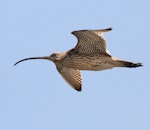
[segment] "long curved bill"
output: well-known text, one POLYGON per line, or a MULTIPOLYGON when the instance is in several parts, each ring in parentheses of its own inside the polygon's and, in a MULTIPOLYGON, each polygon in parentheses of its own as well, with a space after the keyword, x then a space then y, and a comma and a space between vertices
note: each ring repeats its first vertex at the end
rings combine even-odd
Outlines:
POLYGON ((27 58, 20 60, 14 64, 14 66, 21 62, 28 60, 40 59, 44 59, 48 60, 50 58, 47 56, 43 56, 45 57, 35 57, 27 58))

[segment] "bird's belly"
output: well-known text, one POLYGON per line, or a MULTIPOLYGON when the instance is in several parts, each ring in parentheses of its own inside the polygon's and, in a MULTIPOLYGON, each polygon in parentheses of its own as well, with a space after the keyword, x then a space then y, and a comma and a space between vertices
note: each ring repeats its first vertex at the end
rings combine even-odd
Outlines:
POLYGON ((90 70, 97 71, 109 69, 113 68, 112 65, 109 64, 105 62, 101 63, 103 62, 96 62, 91 64, 89 63, 84 63, 84 64, 80 66, 81 65, 76 65, 78 66, 74 67, 75 69, 84 70, 90 70))
POLYGON ((106 58, 100 56, 98 57, 87 57, 77 58, 77 57, 66 59, 66 62, 64 59, 63 65, 69 68, 71 68, 79 70, 91 70, 96 71, 108 69, 114 68, 113 67, 110 61, 110 57, 106 58))

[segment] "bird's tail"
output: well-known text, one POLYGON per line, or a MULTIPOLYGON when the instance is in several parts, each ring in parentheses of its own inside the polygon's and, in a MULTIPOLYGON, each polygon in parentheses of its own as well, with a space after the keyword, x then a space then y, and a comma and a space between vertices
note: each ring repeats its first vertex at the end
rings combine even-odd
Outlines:
POLYGON ((133 68, 143 66, 142 63, 136 63, 124 61, 122 61, 124 66, 124 67, 133 68))
POLYGON ((142 63, 135 63, 123 60, 119 59, 115 57, 112 57, 112 61, 113 60, 116 67, 124 67, 133 68, 143 66, 142 63))

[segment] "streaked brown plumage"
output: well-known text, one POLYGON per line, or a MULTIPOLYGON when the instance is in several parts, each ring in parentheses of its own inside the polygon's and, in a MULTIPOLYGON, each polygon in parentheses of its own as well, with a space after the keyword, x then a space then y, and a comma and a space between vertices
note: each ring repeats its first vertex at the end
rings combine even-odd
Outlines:
POLYGON ((81 91, 82 81, 81 73, 80 70, 90 70, 97 71, 101 70, 110 69, 114 67, 128 67, 130 68, 142 66, 142 64, 140 63, 135 63, 119 59, 119 58, 114 57, 109 54, 106 48, 106 42, 103 36, 104 33, 109 31, 113 29, 109 28, 108 29, 98 30, 85 30, 75 31, 71 33, 77 37, 78 41, 77 45, 72 49, 66 52, 60 52, 54 53, 49 56, 41 57, 36 57, 28 58, 21 60, 14 64, 15 65, 21 62, 26 60, 37 59, 44 59, 49 60, 54 62, 58 71, 62 76, 72 87, 78 91, 81 91))

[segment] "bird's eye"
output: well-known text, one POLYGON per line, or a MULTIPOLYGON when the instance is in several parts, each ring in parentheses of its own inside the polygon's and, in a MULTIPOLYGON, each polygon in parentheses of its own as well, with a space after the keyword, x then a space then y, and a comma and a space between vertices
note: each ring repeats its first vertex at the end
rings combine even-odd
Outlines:
POLYGON ((50 55, 53 57, 54 57, 57 55, 55 54, 50 55))

